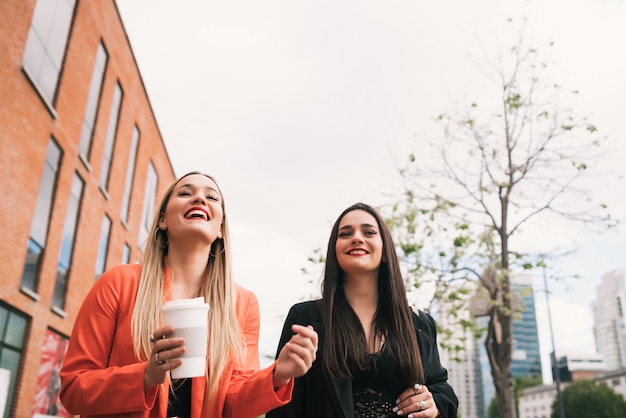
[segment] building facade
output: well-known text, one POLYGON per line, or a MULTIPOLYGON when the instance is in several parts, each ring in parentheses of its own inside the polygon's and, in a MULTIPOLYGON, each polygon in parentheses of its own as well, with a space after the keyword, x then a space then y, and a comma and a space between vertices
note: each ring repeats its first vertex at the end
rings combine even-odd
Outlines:
MULTIPOLYGON (((479 355, 480 351, 478 346, 479 342, 475 337, 473 331, 465 329, 458 324, 459 318, 454 317, 458 315, 462 320, 470 320, 470 312, 465 310, 449 316, 445 304, 441 304, 437 317, 438 326, 449 331, 455 340, 447 341, 448 346, 465 347, 462 351, 454 353, 444 347, 440 349, 442 364, 448 369, 448 381, 454 389, 459 401, 458 415, 464 418, 484 418, 486 414, 484 403, 484 396, 479 355)), ((464 295, 463 291, 457 294, 464 295)), ((439 340, 441 344, 441 335, 439 340)))
POLYGON ((617 370, 626 368, 626 331, 624 319, 624 308, 626 308, 626 270, 616 269, 603 275, 601 284, 597 286, 597 298, 592 304, 594 323, 594 335, 596 346, 596 351, 601 355, 607 371, 617 370))
POLYGON ((59 382, 58 369, 63 359, 75 317, 84 297, 102 272, 113 265, 139 261, 158 196, 175 176, 117 7, 113 0, 87 1, 63 0, 5 0, 0 3, 0 166, 3 180, 0 184, 0 267, 0 417, 69 416, 58 401, 59 382))
MULTIPOLYGON (((550 418, 552 415, 552 408, 557 396, 556 383, 546 385, 542 385, 524 389, 519 399, 519 418, 550 418)), ((581 363, 573 367, 580 367, 578 371, 586 371, 590 373, 584 373, 572 374, 574 380, 567 382, 563 382, 559 389, 562 391, 570 384, 574 381, 583 379, 594 380, 599 385, 605 385, 619 395, 626 398, 626 369, 611 371, 613 372, 593 372, 593 370, 588 370, 587 367, 594 369, 598 367, 594 360, 591 365, 583 366, 588 362, 583 359, 579 359, 581 363)))
MULTIPOLYGON (((542 370, 534 294, 531 276, 514 275, 511 282, 514 290, 515 290, 513 304, 519 311, 513 322, 513 348, 511 368, 511 373, 513 380, 517 377, 535 377, 542 378, 542 370)), ((481 384, 484 404, 484 411, 487 411, 492 400, 495 396, 495 388, 491 374, 491 367, 483 340, 478 342, 478 360, 480 367, 481 384)), ((485 329, 488 323, 488 318, 486 314, 489 303, 479 290, 472 303, 471 310, 478 328, 485 329)))
POLYGON ((532 279, 528 276, 515 276, 513 282, 513 288, 521 297, 523 305, 523 309, 520 314, 519 318, 516 318, 513 324, 513 333, 514 343, 512 357, 511 373, 513 378, 518 376, 529 377, 542 377, 542 369, 540 349, 534 292, 532 284, 532 279))
MULTIPOLYGON (((557 363, 558 377, 560 382, 569 382, 584 379, 595 379, 597 375, 605 371, 605 366, 600 355, 597 354, 593 355, 578 356, 568 355, 560 357, 557 363)), ((556 380, 555 371, 553 368, 552 373, 553 380, 556 380)))

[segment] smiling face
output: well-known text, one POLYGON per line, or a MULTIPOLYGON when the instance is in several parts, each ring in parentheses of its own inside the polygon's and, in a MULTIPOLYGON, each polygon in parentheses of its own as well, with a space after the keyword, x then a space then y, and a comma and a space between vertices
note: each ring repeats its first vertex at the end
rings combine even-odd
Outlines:
POLYGON ((377 272, 382 260, 383 243, 378 224, 375 218, 369 213, 360 209, 348 212, 341 220, 339 226, 337 240, 335 244, 335 249, 338 262, 342 270, 348 275, 355 273, 377 272))
POLYGON ((170 245, 180 239, 188 239, 195 236, 207 241, 209 245, 216 239, 222 237, 222 225, 223 215, 222 198, 217 185, 211 178, 201 174, 193 174, 182 178, 173 188, 163 215, 159 223, 159 228, 167 231, 170 245))

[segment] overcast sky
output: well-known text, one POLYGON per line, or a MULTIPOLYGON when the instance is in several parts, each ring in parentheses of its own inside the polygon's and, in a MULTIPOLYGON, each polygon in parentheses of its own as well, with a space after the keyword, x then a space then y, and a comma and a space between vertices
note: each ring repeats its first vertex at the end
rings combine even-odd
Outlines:
MULTIPOLYGON (((300 271, 314 248, 325 248, 333 221, 345 207, 359 200, 378 206, 390 202, 385 194, 399 186, 398 169, 410 154, 424 148, 419 138, 438 133, 432 118, 471 93, 479 79, 475 58, 491 52, 506 36, 506 18, 528 17, 533 38, 539 43, 556 42, 549 57, 553 74, 561 85, 580 91, 579 113, 586 115, 613 141, 612 157, 602 163, 617 179, 598 192, 622 216, 626 211, 623 177, 626 157, 624 101, 626 97, 626 2, 595 0, 500 1, 496 0, 420 2, 416 0, 354 1, 307 0, 217 1, 120 0, 116 1, 177 176, 196 169, 216 176, 224 192, 232 234, 236 280, 257 293, 261 308, 261 354, 273 355, 288 307, 315 291, 300 271)), ((550 297, 557 353, 594 353, 591 306, 601 275, 614 268, 625 268, 626 240, 623 235, 592 235, 575 228, 562 232, 580 245, 580 252, 559 266, 563 274, 579 273, 585 280, 552 285, 554 292, 550 297)), ((544 361, 551 349, 547 321, 539 322, 544 361)), ((545 294, 536 295, 539 315, 545 315, 545 294)))

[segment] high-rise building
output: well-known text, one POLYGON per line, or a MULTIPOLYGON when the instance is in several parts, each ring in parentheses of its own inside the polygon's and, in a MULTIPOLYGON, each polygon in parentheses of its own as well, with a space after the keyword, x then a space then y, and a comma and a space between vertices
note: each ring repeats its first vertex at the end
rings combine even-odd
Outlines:
MULTIPOLYGON (((452 325, 458 323, 458 319, 470 320, 470 311, 460 311, 455 314, 463 318, 449 318, 444 304, 440 304, 436 319, 439 327, 449 331, 454 340, 446 342, 448 346, 460 346, 465 348, 457 354, 445 349, 440 349, 442 364, 448 369, 448 381, 454 389, 459 401, 459 406, 458 410, 459 416, 466 418, 485 418, 484 397, 479 356, 480 351, 478 346, 479 342, 474 336, 473 331, 464 329, 459 325, 452 325)), ((441 335, 439 340, 441 344, 441 335)))
MULTIPOLYGON (((536 313, 534 294, 531 276, 515 275, 511 279, 512 288, 515 292, 514 304, 520 307, 520 312, 514 317, 513 326, 513 348, 511 370, 512 378, 521 377, 542 377, 542 370, 536 313)), ((481 384, 483 393, 485 410, 487 410, 491 401, 495 396, 495 389, 491 375, 491 368, 483 339, 477 343, 478 351, 478 361, 480 365, 481 384)), ((473 302, 472 311, 478 328, 486 328, 488 321, 485 308, 489 304, 479 298, 473 302)))
POLYGON ((594 323, 594 335, 596 346, 596 350, 602 357, 606 370, 611 371, 626 368, 626 332, 624 318, 624 308, 626 308, 626 270, 616 269, 603 275, 601 283, 597 288, 597 298, 592 304, 594 323))
POLYGON ((511 373, 513 378, 518 376, 529 377, 542 377, 542 370, 541 357, 538 333, 534 292, 532 284, 532 279, 528 276, 515 276, 512 281, 513 288, 521 297, 524 306, 519 318, 516 318, 513 323, 513 337, 514 341, 512 358, 511 373))
POLYGON ((86 1, 64 0, 2 0, 0 5, 0 170, 2 177, 0 184, 0 365, 0 417, 69 416, 58 401, 59 383, 58 370, 63 359, 75 317, 84 297, 102 272, 113 265, 139 261, 143 242, 152 232, 148 230, 158 194, 174 180, 175 176, 115 2, 111 0, 86 1))

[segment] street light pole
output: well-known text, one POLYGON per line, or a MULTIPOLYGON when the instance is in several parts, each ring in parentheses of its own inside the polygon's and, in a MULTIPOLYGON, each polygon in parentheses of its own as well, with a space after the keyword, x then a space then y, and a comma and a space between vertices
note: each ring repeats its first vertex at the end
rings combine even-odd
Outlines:
POLYGON ((552 349, 551 356, 551 361, 553 376, 555 381, 556 389, 557 402, 559 413, 559 418, 566 418, 565 415, 563 399, 561 394, 560 385, 560 375, 558 367, 555 346, 554 336, 549 300, 549 294, 546 275, 545 266, 543 268, 543 276, 544 286, 546 298, 546 304, 548 316, 552 349))

